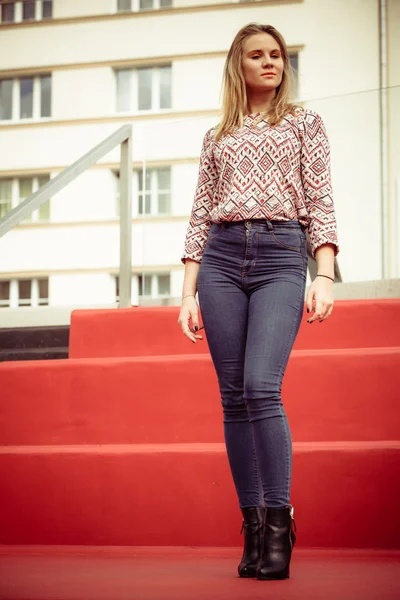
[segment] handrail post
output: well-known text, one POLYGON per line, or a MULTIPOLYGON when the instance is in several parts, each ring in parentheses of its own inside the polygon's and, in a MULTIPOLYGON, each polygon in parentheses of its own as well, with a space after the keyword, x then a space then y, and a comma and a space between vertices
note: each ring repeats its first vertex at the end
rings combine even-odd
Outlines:
POLYGON ((132 266, 132 131, 128 137, 121 145, 120 172, 120 258, 119 281, 119 293, 120 297, 119 304, 119 308, 127 308, 131 307, 131 288, 132 266))

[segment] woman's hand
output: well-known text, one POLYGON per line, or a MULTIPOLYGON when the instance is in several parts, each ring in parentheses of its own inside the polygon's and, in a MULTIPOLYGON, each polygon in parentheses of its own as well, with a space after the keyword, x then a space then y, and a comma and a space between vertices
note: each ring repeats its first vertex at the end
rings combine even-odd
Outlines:
POLYGON ((182 300, 182 304, 179 317, 178 322, 181 327, 184 334, 189 339, 195 344, 197 339, 203 340, 203 336, 194 333, 204 328, 199 325, 198 314, 198 305, 196 300, 194 296, 188 296, 182 300), (190 328, 190 319, 192 323, 192 328, 190 328))
POLYGON ((333 283, 331 280, 324 277, 315 277, 309 289, 306 300, 307 312, 315 311, 313 315, 307 320, 308 323, 312 323, 317 320, 321 322, 329 317, 333 310, 334 299, 333 298, 333 283))

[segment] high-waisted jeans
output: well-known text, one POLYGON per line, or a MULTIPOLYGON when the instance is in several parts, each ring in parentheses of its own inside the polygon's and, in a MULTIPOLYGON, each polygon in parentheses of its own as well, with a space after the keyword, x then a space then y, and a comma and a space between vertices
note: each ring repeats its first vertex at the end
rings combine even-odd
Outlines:
POLYGON ((298 221, 285 221, 254 220, 231 223, 212 224, 199 271, 198 286, 200 308, 209 347, 218 380, 222 404, 224 435, 229 464, 241 508, 252 506, 281 507, 290 505, 290 492, 292 468, 292 443, 291 434, 281 397, 281 387, 284 373, 300 324, 303 312, 307 267, 306 234, 298 221))

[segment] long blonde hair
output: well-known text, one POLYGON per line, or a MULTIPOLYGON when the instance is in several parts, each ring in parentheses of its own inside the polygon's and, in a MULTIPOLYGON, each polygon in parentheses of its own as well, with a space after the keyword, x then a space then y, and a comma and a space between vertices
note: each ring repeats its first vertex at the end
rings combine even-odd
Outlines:
POLYGON ((268 117, 270 125, 274 126, 280 123, 284 116, 290 113, 294 114, 295 109, 301 107, 291 102, 294 86, 294 73, 290 62, 287 48, 284 38, 273 26, 251 23, 244 27, 236 34, 226 58, 223 77, 223 94, 222 117, 215 131, 215 140, 219 139, 225 134, 243 125, 244 116, 248 111, 248 103, 245 80, 242 68, 242 55, 244 42, 250 36, 261 33, 266 33, 272 36, 277 42, 280 48, 284 65, 281 83, 278 87, 270 109, 264 113, 262 117, 268 117))

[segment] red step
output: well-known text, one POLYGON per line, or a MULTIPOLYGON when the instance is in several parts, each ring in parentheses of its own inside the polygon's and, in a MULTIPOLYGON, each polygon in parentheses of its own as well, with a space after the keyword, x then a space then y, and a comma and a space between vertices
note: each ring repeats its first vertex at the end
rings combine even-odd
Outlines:
MULTIPOLYGON (((181 332, 177 323, 180 307, 153 307, 110 310, 76 310, 71 314, 70 358, 131 356, 209 353, 206 339, 193 345, 181 332)), ((330 318, 322 323, 316 322, 311 325, 306 322, 308 316, 305 311, 294 349, 319 349, 362 347, 394 346, 399 345, 400 317, 400 299, 351 300, 339 300, 335 302, 334 312, 330 318)))
MULTIPOLYGON (((2 389, 0 420, 0 445, 73 444, 105 444, 189 442, 223 442, 222 411, 215 373, 209 355, 100 359, 73 359, 54 361, 0 363, 0 378, 2 389)), ((285 377, 282 393, 294 441, 381 440, 397 439, 399 430, 398 402, 400 385, 400 348, 293 351, 285 377)))
MULTIPOLYGON (((0 477, 3 485, 0 500, 0 544, 150 545, 217 546, 239 546, 243 540, 240 534, 241 518, 224 448, 222 444, 194 444, 130 445, 3 447, 0 453, 0 477)), ((399 548, 400 515, 398 510, 400 442, 294 443, 292 501, 295 512, 299 547, 318 547, 399 548)))
MULTIPOLYGON (((181 335, 177 324, 178 308, 104 311, 75 311, 71 331, 71 355, 79 358, 49 362, 0 363, 0 445, 0 476, 3 484, 0 499, 0 544, 241 546, 241 517, 223 442, 222 412, 215 373, 205 344, 194 346, 181 335)), ((335 316, 323 324, 303 325, 290 359, 283 387, 283 397, 294 441, 292 497, 300 547, 398 548, 399 517, 397 507, 399 489, 398 392, 400 381, 398 337, 400 301, 336 302, 335 316)))
MULTIPOLYGON (((175 356, 108 359, 93 359, 2 363, 0 367, 2 394, 0 422, 0 444, 66 444, 87 443, 91 444, 187 442, 223 442, 222 412, 215 373, 209 355, 175 356)), ((397 439, 399 430, 398 393, 400 386, 400 348, 294 351, 289 361, 282 392, 294 441, 397 439)))

